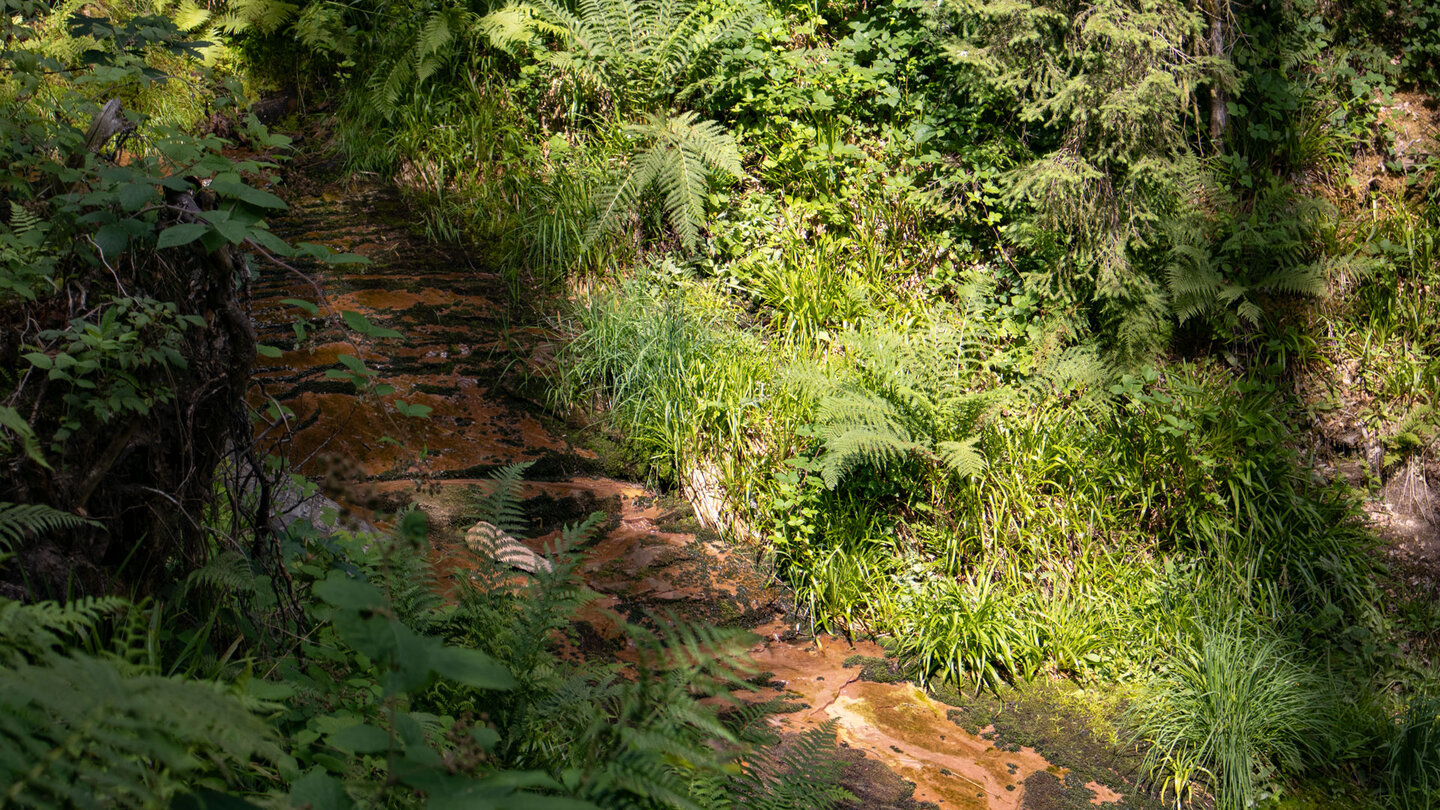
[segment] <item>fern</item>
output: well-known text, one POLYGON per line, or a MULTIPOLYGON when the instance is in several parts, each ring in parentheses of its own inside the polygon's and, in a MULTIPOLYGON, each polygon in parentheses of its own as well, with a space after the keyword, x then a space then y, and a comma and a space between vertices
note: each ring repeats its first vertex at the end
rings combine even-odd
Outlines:
POLYGON ((920 459, 946 474, 967 477, 982 474, 984 465, 975 433, 984 417, 1005 394, 1003 389, 969 391, 965 360, 966 340, 958 331, 938 326, 928 334, 909 338, 890 332, 850 339, 846 346, 857 366, 856 373, 840 382, 818 377, 802 383, 817 400, 814 434, 821 443, 820 472, 827 487, 834 489, 857 468, 867 466, 883 472, 910 459, 920 459))
POLYGON ((1304 198, 1286 185, 1274 182, 1258 191, 1251 209, 1237 214, 1199 215, 1170 223, 1171 248, 1165 273, 1174 311, 1180 323, 1195 319, 1208 320, 1221 328, 1259 327, 1267 299, 1284 296, 1324 297, 1332 275, 1341 273, 1361 277, 1374 270, 1375 262, 1357 256, 1322 257, 1320 233, 1331 213, 1326 203, 1304 198))
POLYGON ((82 656, 51 656, 37 663, 23 663, 0 671, 0 783, 6 784, 3 803, 36 808, 87 807, 148 807, 164 805, 204 772, 248 765, 256 755, 278 762, 282 756, 267 725, 244 705, 214 685, 147 674, 127 674, 113 661, 82 656))
POLYGON ((247 557, 238 551, 230 550, 217 555, 204 565, 190 573, 180 588, 181 597, 200 587, 210 587, 223 592, 250 594, 255 593, 257 586, 255 574, 247 557))
POLYGON ((528 528, 520 497, 524 484, 523 477, 534 463, 530 461, 509 464, 491 474, 488 490, 474 499, 470 506, 466 519, 488 523, 504 535, 522 536, 528 528))
POLYGON ((595 198, 595 216, 584 239, 590 244, 619 226, 652 186, 659 193, 671 226, 686 249, 694 249, 700 240, 700 229, 706 219, 704 203, 710 177, 720 173, 743 178, 744 172, 734 138, 713 121, 697 121, 693 111, 665 118, 649 114, 645 123, 628 125, 625 130, 636 142, 636 149, 619 181, 602 188, 595 198))
POLYGON ((322 2, 306 5, 293 23, 292 29, 297 40, 305 47, 316 53, 334 53, 347 56, 351 54, 352 48, 351 38, 346 29, 343 13, 343 7, 334 2, 322 2))
POLYGON ((837 725, 836 720, 828 720, 817 727, 785 739, 773 749, 755 758, 731 784, 733 806, 750 810, 827 810, 843 802, 855 801, 855 797, 838 785, 841 767, 836 741, 837 725))
POLYGON ((82 635, 93 634, 103 620, 126 610, 130 606, 124 600, 114 597, 86 597, 63 604, 51 601, 27 604, 0 598, 0 663, 12 665, 42 657, 75 646, 82 635))
POLYGON ((575 85, 597 92, 623 119, 638 116, 622 130, 636 145, 616 180, 600 189, 591 199, 595 214, 583 238, 587 247, 616 229, 631 215, 647 193, 656 191, 670 226, 686 250, 695 250, 704 221, 708 183, 719 174, 742 179, 745 175, 733 137, 714 121, 699 121, 695 112, 666 113, 684 93, 682 78, 705 51, 745 29, 756 16, 749 3, 705 3, 698 0, 582 0, 572 8, 560 0, 539 0, 503 7, 480 20, 478 29, 500 48, 513 52, 527 47, 535 59, 572 78, 575 85), (560 49, 544 47, 544 39, 559 40, 560 49))
POLYGON ((495 45, 513 53, 528 46, 536 59, 571 77, 577 85, 598 91, 614 101, 622 113, 632 109, 650 111, 669 106, 684 90, 682 78, 707 50, 747 29, 757 17, 751 2, 706 3, 701 0, 581 0, 572 7, 561 0, 540 0, 506 6, 482 18, 479 28, 495 45), (553 50, 542 45, 543 38, 558 40, 561 47, 553 50))
POLYGON ((230 0, 226 5, 224 11, 213 19, 213 23, 219 30, 232 34, 255 32, 261 34, 274 34, 295 17, 300 5, 282 0, 230 0))
POLYGON ((710 178, 720 174, 740 179, 745 175, 733 137, 714 121, 697 121, 697 113, 687 112, 665 118, 651 113, 643 123, 626 126, 625 131, 637 144, 620 179, 601 189, 593 201, 595 216, 585 236, 586 244, 594 244, 599 238, 616 229, 636 207, 644 194, 653 188, 658 192, 670 224, 686 249, 694 251, 698 243, 700 229, 705 223, 705 202, 710 178))
POLYGON ((35 535, 84 526, 99 527, 97 522, 41 504, 22 504, 0 503, 0 550, 12 550, 28 535, 35 535))

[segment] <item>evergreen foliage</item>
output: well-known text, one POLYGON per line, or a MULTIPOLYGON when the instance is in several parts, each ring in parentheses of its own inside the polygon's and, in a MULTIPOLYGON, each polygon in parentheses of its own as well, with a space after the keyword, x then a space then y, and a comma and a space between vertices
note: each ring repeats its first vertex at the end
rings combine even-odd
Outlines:
POLYGON ((1176 1, 1103 0, 1096 3, 1048 2, 1006 2, 962 3, 961 15, 974 15, 973 35, 949 46, 950 57, 977 70, 996 92, 1016 100, 1020 119, 1041 129, 1036 159, 1014 169, 1007 179, 1009 199, 1034 211, 1033 225, 1060 242, 1065 255, 1046 283, 1055 296, 1095 300, 1123 356, 1144 357, 1165 339, 1168 314, 1164 287, 1146 261, 1155 250, 1164 248, 1164 225, 1185 206, 1200 182, 1201 170, 1187 124, 1196 88, 1204 84, 1229 85, 1235 76, 1221 54, 1207 53, 1199 45, 1204 26, 1198 6, 1176 1))

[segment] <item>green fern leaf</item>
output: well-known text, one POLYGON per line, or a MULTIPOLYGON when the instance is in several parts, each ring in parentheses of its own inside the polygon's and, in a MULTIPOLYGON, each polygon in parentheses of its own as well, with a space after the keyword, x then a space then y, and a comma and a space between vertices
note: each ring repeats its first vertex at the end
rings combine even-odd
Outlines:
POLYGON ((24 537, 84 526, 99 527, 97 522, 41 504, 16 504, 0 502, 0 549, 10 550, 19 544, 24 537))
POLYGON ((144 674, 128 674, 112 661, 81 656, 52 656, 38 663, 24 663, 0 670, 0 780, 6 805, 46 808, 111 806, 136 808, 162 806, 208 770, 224 775, 229 767, 247 767, 256 756, 279 762, 283 757, 268 726, 244 705, 214 685, 144 674))
POLYGON ((962 478, 982 476, 984 469, 984 459, 977 449, 978 437, 971 437, 959 442, 947 441, 937 443, 936 448, 937 455, 946 468, 962 478))

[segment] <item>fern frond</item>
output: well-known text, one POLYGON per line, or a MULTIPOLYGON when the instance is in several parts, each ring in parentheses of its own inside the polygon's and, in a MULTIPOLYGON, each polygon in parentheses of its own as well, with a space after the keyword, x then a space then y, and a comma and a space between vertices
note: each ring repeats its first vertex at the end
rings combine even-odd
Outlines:
POLYGON ((126 674, 112 661, 81 656, 50 657, 39 663, 25 663, 0 670, 0 784, 5 785, 4 804, 40 808, 116 806, 138 808, 164 805, 206 771, 248 765, 256 755, 277 762, 284 756, 273 742, 271 728, 241 703, 212 684, 148 675, 126 674))
POLYGON ((666 171, 659 179, 660 190, 672 225, 686 250, 694 250, 699 240, 699 223, 704 222, 704 201, 706 189, 706 170, 701 156, 683 143, 667 150, 666 171))
POLYGON ((633 154, 620 180, 603 188, 593 200, 595 214, 585 240, 589 245, 615 228, 634 207, 640 196, 653 186, 659 193, 671 226, 687 250, 693 250, 698 244, 700 227, 704 225, 706 191, 711 177, 722 172, 733 177, 744 177, 735 140, 714 121, 697 121, 697 114, 688 112, 668 117, 650 114, 643 122, 626 126, 626 133, 642 146, 633 154))
POLYGON ((976 433, 986 415, 1008 394, 1004 387, 970 391, 966 339, 954 329, 938 328, 917 338, 886 331, 848 338, 845 345, 854 364, 854 374, 837 382, 831 375, 801 375, 793 379, 816 399, 814 434, 821 443, 820 472, 827 487, 835 488, 846 475, 867 464, 881 472, 907 458, 922 459, 946 471, 966 477, 983 472, 976 433))
POLYGON ((11 215, 9 224, 12 231, 17 237, 22 237, 31 232, 45 230, 47 226, 45 219, 38 214, 27 209, 12 200, 10 206, 11 215))
POLYGON ((821 459, 821 471, 823 480, 828 488, 835 489, 841 480, 854 468, 862 464, 869 464, 881 470, 913 453, 924 453, 928 450, 924 445, 903 439, 895 433, 871 428, 855 427, 826 439, 824 444, 825 452, 821 459))
POLYGON ((1326 293, 1327 277, 1322 263, 1310 263, 1284 267, 1258 281, 1254 286, 1258 289, 1280 293, 1313 297, 1321 297, 1326 293))
POLYGON ((759 758, 733 786, 741 806, 755 810, 828 810, 842 803, 855 801, 855 797, 838 784, 843 763, 837 753, 837 736, 838 722, 832 719, 798 735, 788 737, 767 757, 759 758))
POLYGON ((9 550, 19 544, 24 537, 84 526, 99 527, 97 522, 42 504, 17 504, 0 502, 0 549, 9 550))
POLYGON ((534 461, 511 463, 490 474, 486 492, 474 500, 467 517, 489 524, 497 531, 507 535, 523 536, 527 525, 520 497, 524 484, 524 476, 534 461))
POLYGON ((962 478, 979 477, 984 472, 984 459, 977 449, 978 437, 971 437, 959 442, 947 441, 936 443, 936 454, 946 468, 962 478))
POLYGON ((461 13, 458 9, 446 8, 432 14, 418 34, 413 50, 414 68, 414 80, 417 84, 425 81, 444 62, 439 57, 445 47, 454 40, 454 32, 462 27, 461 13))
POLYGON ((0 599, 0 663, 13 664, 26 658, 33 659, 55 652, 75 643, 78 637, 93 632, 101 621, 127 610, 129 605, 125 600, 115 597, 86 597, 63 604, 52 601, 25 604, 11 600, 0 599))
POLYGON ((190 573, 181 587, 180 592, 182 596, 189 593, 197 587, 212 587, 222 592, 251 594, 257 590, 256 577, 249 560, 244 554, 232 549, 218 554, 204 565, 190 573))
POLYGON ((270 34, 276 31, 293 17, 300 7, 296 4, 279 0, 231 0, 223 14, 216 18, 217 28, 227 33, 234 34, 246 33, 252 30, 262 34, 270 34))

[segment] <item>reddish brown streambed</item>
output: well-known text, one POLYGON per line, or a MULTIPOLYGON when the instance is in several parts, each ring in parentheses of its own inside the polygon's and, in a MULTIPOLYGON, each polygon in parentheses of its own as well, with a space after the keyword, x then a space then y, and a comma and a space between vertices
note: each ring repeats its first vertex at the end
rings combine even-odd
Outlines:
MULTIPOLYGON (((1120 798, 1097 784, 1077 793, 1066 773, 1030 749, 1002 750, 984 736, 969 734, 948 716, 949 708, 909 684, 862 681, 859 667, 843 665, 852 655, 883 656, 874 644, 850 645, 838 639, 795 640, 785 597, 755 564, 753 549, 735 548, 700 526, 690 505, 639 485, 604 477, 597 455, 572 443, 561 425, 535 405, 539 376, 531 358, 552 356, 553 334, 529 325, 508 305, 500 278, 473 267, 462 252, 437 248, 407 230, 409 211, 391 188, 363 185, 301 200, 275 229, 292 240, 315 242, 368 257, 371 264, 302 268, 323 289, 330 308, 360 312, 376 324, 403 332, 401 340, 339 340, 331 329, 328 340, 296 342, 292 324, 305 313, 282 299, 317 297, 309 283, 274 265, 261 265, 254 310, 263 342, 286 349, 280 358, 263 360, 254 397, 257 406, 272 400, 290 409, 287 453, 312 475, 333 469, 332 455, 351 459, 381 501, 414 500, 432 516, 438 569, 454 574, 467 565, 462 542, 467 504, 487 474, 510 462, 533 461, 522 496, 534 532, 526 544, 540 552, 555 542, 562 526, 598 511, 607 516, 596 538, 580 548, 582 576, 603 597, 588 614, 598 618, 604 608, 638 617, 640 610, 662 608, 680 616, 755 629, 765 640, 752 651, 759 668, 774 674, 767 696, 787 695, 808 705, 775 721, 787 731, 800 731, 834 719, 847 761, 845 782, 867 810, 927 807, 1029 809, 1071 807, 1028 795, 1024 784, 1033 775, 1053 774, 1070 792, 1096 803, 1120 798), (357 397, 351 383, 326 376, 342 354, 359 357, 397 392, 381 397, 357 397), (428 419, 403 418, 392 403, 397 398, 433 409, 428 419)), ((322 316, 304 321, 310 333, 322 329, 322 316)), ((605 639, 604 621, 594 619, 595 636, 605 639)))

